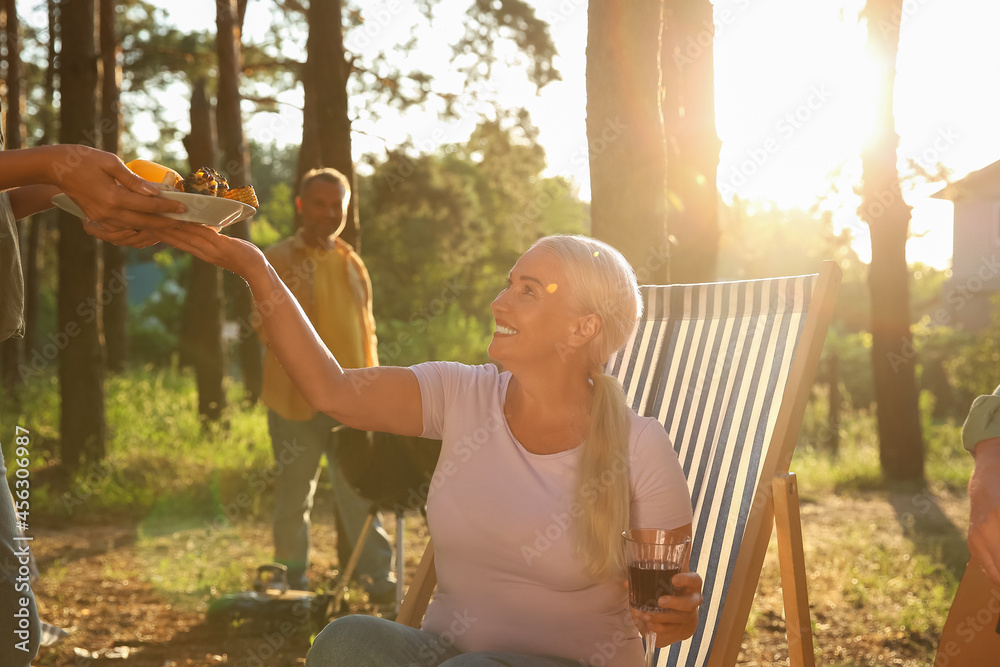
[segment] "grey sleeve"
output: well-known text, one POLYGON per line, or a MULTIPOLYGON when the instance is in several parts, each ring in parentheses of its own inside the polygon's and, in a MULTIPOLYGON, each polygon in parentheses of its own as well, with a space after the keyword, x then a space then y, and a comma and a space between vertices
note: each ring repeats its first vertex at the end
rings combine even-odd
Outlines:
POLYGON ((975 399, 962 429, 962 439, 965 449, 973 454, 977 444, 984 440, 1000 437, 1000 387, 997 388, 992 395, 981 395, 975 399))

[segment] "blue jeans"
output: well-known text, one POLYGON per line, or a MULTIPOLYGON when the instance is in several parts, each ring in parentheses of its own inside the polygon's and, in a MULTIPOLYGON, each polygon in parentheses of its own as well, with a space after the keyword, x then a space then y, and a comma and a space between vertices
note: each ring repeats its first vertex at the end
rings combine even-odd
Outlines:
POLYGON ((14 540, 18 534, 15 513, 2 455, 0 450, 0 665, 7 667, 27 667, 35 656, 39 647, 40 627, 35 601, 29 585, 28 546, 32 543, 14 540))
MULTIPOLYGON (((303 586, 308 565, 310 515, 319 477, 321 457, 325 454, 335 501, 335 516, 340 566, 345 567, 372 505, 351 488, 336 465, 337 446, 350 446, 350 440, 367 437, 366 433, 345 427, 328 415, 321 413, 306 421, 290 421, 269 410, 268 421, 275 461, 275 506, 273 530, 276 561, 288 567, 290 584, 303 586)), ((376 516, 359 559, 355 577, 373 597, 388 598, 395 594, 395 580, 391 575, 392 551, 388 536, 382 526, 380 517, 376 516)))
POLYGON ((462 654, 454 645, 455 637, 438 635, 373 616, 350 615, 339 618, 329 624, 316 638, 306 658, 306 667, 580 667, 580 661, 564 658, 503 652, 482 652, 462 654))

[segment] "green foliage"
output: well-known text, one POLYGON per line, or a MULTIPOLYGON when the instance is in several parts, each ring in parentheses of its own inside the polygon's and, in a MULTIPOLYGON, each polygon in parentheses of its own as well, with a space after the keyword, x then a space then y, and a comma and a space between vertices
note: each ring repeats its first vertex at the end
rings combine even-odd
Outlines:
MULTIPOLYGON (((163 366, 169 364, 177 346, 177 332, 151 311, 155 311, 158 304, 144 304, 136 308, 130 308, 128 324, 130 336, 130 346, 133 363, 150 363, 156 366, 163 366)), ((171 320, 172 324, 177 320, 171 320)))
MULTIPOLYGON (((840 494, 885 489, 880 463, 876 418, 874 406, 857 408, 845 407, 838 430, 839 449, 835 456, 830 451, 831 436, 828 409, 828 397, 822 388, 807 405, 791 468, 801 475, 802 495, 821 495, 832 492, 840 494)), ((920 398, 920 410, 926 450, 926 473, 929 487, 933 492, 962 493, 971 475, 973 460, 961 445, 961 419, 933 419, 934 400, 930 392, 923 391, 920 398)))
POLYGON ((737 199, 720 216, 722 231, 718 270, 720 280, 763 278, 784 275, 797 275, 818 271, 821 261, 834 259, 845 273, 845 281, 858 279, 863 266, 850 245, 851 239, 847 231, 833 232, 831 214, 815 210, 781 209, 770 203, 754 204, 737 199))
MULTIPOLYGON (((840 390, 845 401, 851 408, 861 410, 874 410, 875 399, 871 358, 872 336, 866 331, 847 333, 843 332, 841 323, 834 322, 828 331, 823 350, 823 368, 827 370, 835 357, 840 390)), ((820 382, 829 382, 829 377, 825 375, 820 378, 820 382)))
POLYGON ((293 182, 296 172, 298 153, 298 148, 289 146, 281 147, 274 144, 265 145, 250 141, 251 171, 253 184, 261 205, 253 221, 251 232, 252 240, 259 246, 265 248, 293 233, 295 218, 295 186, 293 182))
POLYGON ((958 348, 956 354, 945 362, 946 367, 961 398, 967 407, 975 395, 991 393, 1000 382, 1000 375, 997 371, 1000 360, 1000 296, 994 296, 991 301, 992 320, 990 326, 975 335, 958 348))
POLYGON ((131 363, 135 365, 152 364, 156 366, 165 366, 170 364, 176 348, 181 324, 181 315, 186 288, 187 277, 191 262, 190 256, 178 254, 171 250, 157 251, 153 258, 157 265, 164 273, 164 278, 155 291, 141 303, 129 308, 129 330, 131 338, 131 363))
POLYGON ((948 272, 922 263, 916 262, 910 266, 911 279, 909 284, 911 299, 913 320, 918 321, 927 315, 937 325, 948 324, 947 319, 940 316, 941 299, 944 286, 949 276, 948 272))
POLYGON ((513 41, 521 52, 529 57, 528 77, 539 88, 561 78, 553 63, 556 50, 549 31, 549 25, 535 15, 535 9, 526 0, 474 0, 467 14, 466 33, 454 47, 455 58, 460 64, 459 70, 464 72, 470 81, 475 81, 478 75, 488 78, 495 60, 493 42, 498 38, 513 41))
MULTIPOLYGON (((262 143, 252 140, 249 143, 250 162, 253 184, 264 211, 275 198, 280 200, 282 206, 291 207, 297 185, 294 181, 296 173, 299 150, 297 146, 292 145, 280 146, 275 143, 262 143), (286 189, 290 194, 284 194, 286 189)), ((287 215, 292 216, 295 211, 289 210, 287 215)))
POLYGON ((265 248, 281 239, 286 238, 294 233, 294 197, 290 186, 285 183, 279 183, 272 188, 269 196, 261 205, 258 213, 253 220, 253 241, 261 247, 265 248))

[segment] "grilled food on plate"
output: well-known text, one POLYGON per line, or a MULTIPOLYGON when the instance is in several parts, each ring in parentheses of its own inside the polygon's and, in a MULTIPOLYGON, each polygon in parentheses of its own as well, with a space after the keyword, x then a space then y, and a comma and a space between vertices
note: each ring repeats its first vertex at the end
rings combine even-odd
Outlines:
POLYGON ((150 161, 137 159, 125 164, 129 169, 141 177, 152 182, 161 184, 167 189, 181 192, 226 198, 247 204, 255 208, 259 208, 259 203, 252 186, 230 188, 228 181, 215 170, 209 167, 201 167, 185 179, 176 171, 150 161))

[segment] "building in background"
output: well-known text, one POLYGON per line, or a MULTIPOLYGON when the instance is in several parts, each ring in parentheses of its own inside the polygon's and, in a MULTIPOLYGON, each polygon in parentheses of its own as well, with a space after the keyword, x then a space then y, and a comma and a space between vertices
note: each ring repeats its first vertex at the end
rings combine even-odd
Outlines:
POLYGON ((1000 292, 1000 160, 959 179, 931 196, 935 198, 952 201, 954 208, 954 241, 951 278, 944 285, 942 304, 949 314, 949 324, 974 333, 989 325, 994 306, 992 298, 1000 292))

